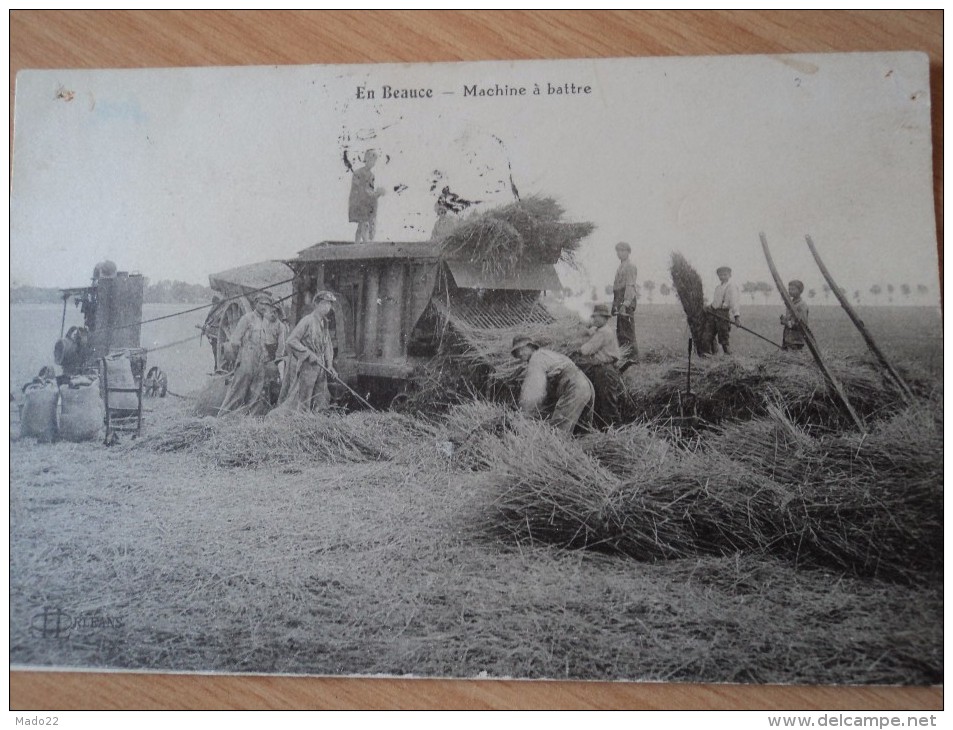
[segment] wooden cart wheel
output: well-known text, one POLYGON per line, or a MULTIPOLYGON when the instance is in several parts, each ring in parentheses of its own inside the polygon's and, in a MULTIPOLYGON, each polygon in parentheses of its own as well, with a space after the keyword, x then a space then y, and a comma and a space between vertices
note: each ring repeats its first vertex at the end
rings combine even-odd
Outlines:
POLYGON ((245 297, 228 302, 223 311, 219 322, 217 343, 216 362, 219 369, 232 370, 235 366, 233 349, 230 347, 232 336, 242 316, 251 311, 251 306, 245 297))

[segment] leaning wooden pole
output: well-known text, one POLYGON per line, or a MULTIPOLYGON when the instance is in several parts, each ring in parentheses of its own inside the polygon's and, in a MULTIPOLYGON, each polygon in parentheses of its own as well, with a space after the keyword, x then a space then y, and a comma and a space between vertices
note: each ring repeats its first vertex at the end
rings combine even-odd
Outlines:
POLYGON ((64 293, 63 298, 63 308, 61 320, 61 326, 60 339, 62 339, 64 335, 65 327, 65 319, 67 307, 68 295, 64 293))
POLYGON ((823 360, 813 335, 806 323, 801 320, 773 261, 765 235, 762 231, 760 238, 767 263, 777 288, 791 317, 803 333, 808 348, 830 387, 832 388, 861 433, 866 433, 866 428, 863 422, 850 403, 845 391, 823 360))
POLYGON ((874 355, 896 384, 900 390, 902 395, 908 402, 913 400, 914 396, 912 390, 888 360, 850 303, 845 295, 837 285, 818 253, 816 248, 810 236, 806 235, 805 240, 822 274, 844 310, 862 336, 868 348, 874 355))

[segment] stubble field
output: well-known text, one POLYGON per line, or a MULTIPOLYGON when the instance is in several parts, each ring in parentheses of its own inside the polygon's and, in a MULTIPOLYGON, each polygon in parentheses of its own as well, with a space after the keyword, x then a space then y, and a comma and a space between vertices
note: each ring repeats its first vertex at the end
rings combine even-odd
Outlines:
MULTIPOLYGON (((109 449, 97 443, 44 445, 16 438, 16 417, 12 412, 11 473, 11 661, 15 665, 209 671, 819 683, 933 683, 942 681, 942 587, 938 580, 902 583, 819 567, 798 567, 766 550, 647 561, 596 550, 569 550, 500 530, 499 479, 449 458, 444 448, 447 432, 440 422, 393 416, 350 416, 381 449, 241 461, 228 455, 244 426, 204 428, 188 415, 189 400, 172 397, 149 403, 144 438, 109 449), (398 426, 416 434, 395 448, 386 438, 398 426)), ((942 364, 937 310, 871 308, 861 313, 889 352, 938 374, 942 364)), ((59 311, 46 307, 30 313, 14 309, 11 387, 23 382, 42 365, 59 330, 59 311)), ((636 317, 643 351, 681 356, 688 336, 677 307, 645 305, 636 317)), ((212 362, 210 350, 193 342, 149 356, 168 372, 172 391, 186 395, 198 388, 212 362)), ((856 353, 863 347, 838 310, 814 307, 813 324, 823 348, 856 353)), ((143 343, 159 345, 195 334, 203 312, 164 322, 162 332, 143 331, 143 343)), ((743 323, 779 339, 778 307, 745 307, 743 323)), ((769 345, 737 332, 737 350, 760 356, 769 345)), ((553 437, 551 448, 576 448, 553 437)))

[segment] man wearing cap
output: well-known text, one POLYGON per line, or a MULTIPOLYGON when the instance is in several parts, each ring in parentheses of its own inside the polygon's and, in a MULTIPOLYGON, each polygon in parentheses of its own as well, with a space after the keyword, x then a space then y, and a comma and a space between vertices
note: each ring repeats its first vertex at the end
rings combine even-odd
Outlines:
POLYGON ((711 318, 713 322, 713 331, 710 350, 713 355, 716 351, 715 340, 721 345, 723 352, 727 355, 731 354, 729 345, 731 323, 740 324, 740 312, 739 308, 740 296, 738 289, 730 280, 732 272, 731 267, 722 266, 715 270, 720 282, 715 289, 710 307, 711 318))
POLYGON ((329 329, 328 318, 336 298, 330 291, 318 291, 313 298, 314 310, 299 321, 287 339, 286 347, 290 357, 280 396, 280 405, 273 412, 277 414, 328 410, 330 406, 330 395, 328 387, 328 376, 337 376, 333 366, 333 346, 329 329))
POLYGON ((553 386, 556 399, 555 407, 549 419, 552 426, 570 435, 582 416, 591 416, 594 402, 594 390, 592 384, 579 368, 566 356, 550 350, 541 348, 531 338, 524 336, 515 336, 510 350, 514 357, 527 364, 520 395, 520 407, 526 414, 538 414, 549 393, 549 388, 553 386))
POLYGON ((801 299, 804 289, 804 284, 798 280, 791 280, 788 285, 788 292, 794 306, 794 311, 797 315, 797 319, 788 311, 779 319, 784 327, 782 337, 782 350, 802 350, 805 345, 805 333, 800 324, 808 326, 808 308, 805 302, 801 299))
POLYGON ((237 350, 237 366, 232 376, 219 414, 242 412, 260 416, 270 408, 265 392, 266 380, 269 372, 267 366, 279 357, 285 346, 285 329, 275 314, 275 305, 271 296, 265 292, 260 292, 254 296, 254 309, 241 317, 231 335, 229 344, 233 351, 237 350))
POLYGON ((590 323, 593 329, 591 338, 579 348, 581 368, 594 387, 595 393, 594 411, 596 424, 604 428, 620 422, 619 403, 624 387, 617 365, 620 358, 620 349, 616 333, 609 323, 610 317, 610 308, 604 304, 597 304, 592 311, 590 323))

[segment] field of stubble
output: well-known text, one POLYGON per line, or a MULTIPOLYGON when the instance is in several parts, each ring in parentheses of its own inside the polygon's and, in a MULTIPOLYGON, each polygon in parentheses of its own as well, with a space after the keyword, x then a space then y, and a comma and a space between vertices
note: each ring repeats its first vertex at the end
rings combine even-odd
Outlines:
MULTIPOLYGON (((97 443, 44 445, 16 438, 16 417, 11 412, 11 662, 15 665, 209 671, 802 683, 936 683, 942 681, 942 585, 938 582, 900 583, 823 568, 802 568, 762 550, 651 561, 598 551, 564 549, 542 541, 514 539, 498 529, 499 499, 492 473, 462 467, 446 457, 440 422, 346 417, 382 447, 251 461, 222 458, 236 430, 203 429, 188 415, 188 399, 171 397, 149 403, 143 442, 107 448, 97 443), (399 425, 413 435, 397 449, 388 439, 399 425), (189 435, 197 427, 195 444, 167 450, 162 447, 189 435)), ((939 374, 942 364, 938 312, 929 309, 868 309, 861 313, 889 352, 939 374)), ((11 389, 44 365, 60 326, 57 308, 13 308, 11 389)), ((200 387, 211 364, 210 350, 194 341, 149 356, 169 373, 171 390, 185 396, 200 387)), ((687 334, 678 308, 651 304, 638 310, 642 350, 681 354, 687 334)), ((857 352, 863 347, 838 310, 815 307, 811 314, 822 348, 857 352)), ((204 313, 154 324, 141 338, 147 347, 189 337, 204 313)), ((778 339, 778 307, 746 307, 744 323, 778 339)), ((769 346, 747 335, 735 334, 736 349, 758 355, 769 346)))

